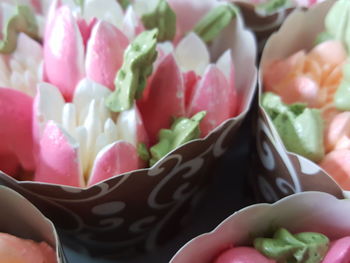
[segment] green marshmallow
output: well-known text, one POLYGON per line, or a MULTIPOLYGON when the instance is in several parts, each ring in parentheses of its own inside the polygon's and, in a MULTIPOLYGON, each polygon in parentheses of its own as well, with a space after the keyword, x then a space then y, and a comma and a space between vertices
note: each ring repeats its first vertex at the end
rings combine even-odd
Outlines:
POLYGON ((155 145, 150 148, 151 155, 150 166, 154 164, 169 152, 181 145, 191 140, 196 139, 200 137, 200 132, 199 125, 202 119, 205 117, 206 113, 205 111, 201 111, 196 114, 191 118, 180 117, 175 120, 170 129, 161 129, 159 133, 159 142, 155 145))
POLYGON ((145 31, 136 37, 133 42, 129 44, 124 54, 124 62, 117 74, 114 84, 115 84, 115 91, 106 98, 106 105, 112 112, 121 112, 129 109, 133 106, 134 100, 140 98, 146 85, 147 78, 151 75, 153 68, 153 64, 157 56, 156 46, 158 29, 154 29, 150 31, 145 31))
POLYGON ((272 93, 265 93, 262 98, 262 105, 271 118, 273 123, 281 138, 287 150, 301 155, 316 162, 322 159, 324 155, 323 136, 323 122, 319 110, 306 108, 306 105, 298 103, 290 105, 284 104, 279 96, 272 93))
POLYGON ((224 28, 229 25, 233 18, 235 18, 239 10, 232 4, 226 3, 222 4, 208 12, 197 24, 194 29, 194 31, 197 35, 201 37, 203 41, 207 43, 210 42, 217 37, 224 28))
POLYGON ((335 2, 325 18, 325 26, 327 31, 334 39, 342 41, 345 45, 349 53, 350 50, 350 30, 348 30, 350 27, 350 1, 346 0, 339 0, 335 2))
POLYGON ((13 16, 10 17, 6 24, 4 28, 4 36, 2 41, 0 41, 0 53, 6 54, 10 54, 16 50, 17 44, 18 33, 22 32, 26 34, 30 37, 34 39, 38 39, 38 25, 37 27, 35 16, 29 7, 22 5, 17 6, 13 16))
POLYGON ((309 232, 305 232, 293 235, 284 228, 279 228, 275 233, 272 238, 256 238, 254 241, 254 247, 260 252, 269 258, 276 260, 279 263, 320 263, 325 256, 328 250, 329 244, 329 239, 324 235, 319 233, 309 232))
POLYGON ((348 63, 344 65, 343 70, 343 79, 334 96, 334 103, 337 109, 344 111, 349 111, 350 109, 350 63, 348 63))
POLYGON ((270 0, 268 1, 260 4, 256 7, 259 12, 262 12, 266 14, 270 14, 275 12, 282 8, 287 8, 285 7, 291 6, 289 1, 287 0, 270 0))
POLYGON ((148 13, 143 14, 141 18, 143 24, 146 29, 151 29, 158 28, 158 40, 161 42, 168 40, 172 40, 176 33, 176 15, 169 5, 166 0, 158 0, 158 1, 153 10, 148 13))

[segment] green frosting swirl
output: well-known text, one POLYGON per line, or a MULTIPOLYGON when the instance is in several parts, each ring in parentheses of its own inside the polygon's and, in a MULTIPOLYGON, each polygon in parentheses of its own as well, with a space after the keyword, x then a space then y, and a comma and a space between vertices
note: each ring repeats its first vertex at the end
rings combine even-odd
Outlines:
POLYGON ((320 263, 326 254, 328 250, 329 244, 329 239, 324 235, 319 233, 309 232, 305 232, 293 235, 284 228, 279 228, 275 233, 272 238, 256 238, 254 241, 254 247, 263 254, 269 258, 276 260, 279 263, 320 263))
POLYGON ((141 18, 144 26, 147 29, 151 29, 158 28, 158 40, 161 42, 168 40, 172 40, 176 33, 176 15, 169 5, 166 0, 158 0, 158 2, 152 11, 148 13, 143 14, 141 18))
POLYGON ((324 155, 323 136, 323 122, 319 110, 306 108, 306 105, 298 103, 290 105, 287 105, 283 103, 278 95, 271 93, 264 93, 261 102, 264 108, 271 118, 287 150, 301 155, 316 162, 322 159, 324 155))
POLYGON ((106 105, 112 112, 120 112, 131 108, 135 99, 140 98, 145 87, 148 76, 150 76, 153 70, 153 64, 157 56, 156 46, 158 29, 155 29, 143 32, 135 38, 133 42, 129 44, 124 54, 124 61, 122 66, 118 72, 115 81, 115 91, 106 98, 106 105))
POLYGON ((229 25, 233 18, 235 18, 239 10, 232 4, 226 3, 227 4, 222 4, 208 12, 197 24, 194 29, 194 31, 197 35, 201 37, 204 42, 210 42, 217 37, 224 28, 229 25))
POLYGON ((200 125, 201 120, 205 117, 206 113, 205 111, 201 111, 196 114, 191 118, 182 117, 175 119, 170 129, 161 129, 159 133, 159 142, 155 145, 150 148, 151 155, 150 166, 154 164, 169 152, 174 149, 183 144, 191 140, 199 138, 200 134, 199 123, 200 125))
POLYGON ((13 15, 9 19, 6 24, 4 28, 4 36, 2 41, 0 41, 0 53, 6 54, 10 54, 16 50, 17 44, 18 35, 21 31, 26 34, 30 37, 34 39, 38 39, 38 27, 36 21, 35 16, 29 7, 22 5, 18 5, 13 15))

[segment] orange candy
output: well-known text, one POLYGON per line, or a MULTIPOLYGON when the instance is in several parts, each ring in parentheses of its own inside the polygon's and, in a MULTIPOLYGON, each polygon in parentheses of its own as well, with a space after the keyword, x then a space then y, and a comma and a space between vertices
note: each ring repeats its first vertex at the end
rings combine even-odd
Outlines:
POLYGON ((45 242, 37 243, 31 240, 21 239, 11 235, 3 233, 0 233, 0 262, 3 263, 57 263, 56 255, 53 249, 48 245, 45 242))

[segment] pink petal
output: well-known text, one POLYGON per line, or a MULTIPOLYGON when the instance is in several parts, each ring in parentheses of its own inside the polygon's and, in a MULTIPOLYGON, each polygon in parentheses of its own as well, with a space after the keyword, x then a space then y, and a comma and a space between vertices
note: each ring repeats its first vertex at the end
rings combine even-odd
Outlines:
POLYGON ((45 39, 46 39, 48 34, 51 29, 52 25, 52 21, 53 21, 56 15, 57 10, 62 6, 62 1, 60 0, 53 0, 49 7, 49 8, 46 20, 45 31, 45 39))
POLYGON ((194 92, 193 98, 190 104, 189 109, 188 116, 192 116, 197 113, 201 111, 206 111, 207 113, 205 117, 201 122, 200 127, 202 136, 206 136, 209 132, 220 124, 224 121, 232 116, 231 98, 230 97, 232 93, 229 83, 226 79, 225 75, 214 65, 209 65, 201 80, 197 85, 194 92))
POLYGON ((17 156, 15 156, 11 154, 6 154, 4 155, 0 154, 0 171, 1 171, 15 178, 20 167, 20 165, 16 157, 17 156))
POLYGON ((342 238, 332 242, 327 254, 323 260, 322 263, 345 263, 349 260, 350 256, 350 237, 344 237, 342 238))
POLYGON ((96 18, 93 18, 88 24, 86 20, 82 18, 78 18, 77 21, 78 26, 83 39, 83 44, 85 48, 86 46, 91 34, 93 28, 97 22, 98 22, 96 18))
POLYGON ((88 182, 88 186, 90 186, 107 179, 113 176, 128 172, 139 168, 139 157, 136 148, 131 144, 127 142, 123 141, 116 141, 115 143, 105 146, 98 154, 95 160, 91 175, 88 182))
POLYGON ((24 93, 12 89, 4 88, 0 88, 0 141, 0 155, 14 155, 25 170, 33 170, 34 168, 33 152, 32 125, 32 109, 33 99, 24 93))
POLYGON ((229 90, 230 94, 228 96, 230 99, 230 104, 231 114, 229 115, 233 116, 237 115, 239 111, 239 108, 237 96, 237 91, 235 87, 235 73, 234 64, 232 59, 232 55, 230 50, 227 50, 218 60, 216 64, 219 69, 223 72, 229 84, 229 90))
POLYGON ((185 88, 185 107, 187 108, 192 98, 194 89, 197 83, 200 79, 201 77, 191 70, 192 71, 190 71, 183 73, 184 84, 185 88))
POLYGON ((114 81, 116 74, 123 62, 123 55, 128 43, 127 37, 117 28, 108 22, 101 21, 96 24, 92 30, 91 36, 88 42, 86 58, 86 71, 87 77, 107 87, 111 90, 114 90, 114 81))
POLYGON ((70 10, 67 6, 62 6, 57 10, 53 19, 47 28, 44 43, 44 74, 48 81, 59 88, 66 100, 70 101, 73 95, 76 84, 84 77, 84 51, 83 40, 78 26, 70 10))
POLYGON ((173 117, 184 116, 185 112, 184 107, 184 86, 181 73, 172 54, 168 54, 161 62, 152 77, 149 89, 149 93, 147 98, 139 102, 139 108, 147 131, 149 136, 151 145, 157 141, 157 136, 160 129, 170 127, 173 117))
POLYGON ((40 150, 38 158, 37 169, 35 174, 34 181, 44 182, 78 187, 83 187, 83 177, 81 173, 79 155, 78 150, 79 146, 70 136, 66 134, 64 130, 52 121, 49 121, 44 130, 40 143, 40 150))

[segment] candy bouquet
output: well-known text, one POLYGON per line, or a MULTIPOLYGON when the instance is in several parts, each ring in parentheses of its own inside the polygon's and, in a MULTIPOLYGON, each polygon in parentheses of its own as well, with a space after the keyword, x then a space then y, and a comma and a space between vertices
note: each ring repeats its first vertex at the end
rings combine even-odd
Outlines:
POLYGON ((175 263, 187 263, 191 262, 212 263, 282 263, 291 262, 330 263, 347 262, 350 256, 349 252, 350 226, 347 218, 350 206, 349 200, 340 200, 329 194, 317 192, 307 192, 287 197, 273 204, 259 204, 250 206, 239 211, 229 217, 211 232, 199 236, 191 240, 179 250, 170 262, 175 263))
POLYGON ((340 197, 347 194, 349 187, 347 129, 347 103, 348 45, 346 37, 347 28, 346 19, 349 15, 349 1, 327 1, 307 11, 293 13, 286 21, 279 32, 273 36, 268 42, 261 61, 261 83, 260 112, 258 144, 259 154, 262 166, 258 179, 259 186, 265 196, 272 200, 284 195, 307 190, 317 190, 329 192, 340 197), (313 21, 308 25, 304 27, 304 21, 313 21), (266 146, 264 152, 262 144, 266 146), (283 44, 279 42, 284 38, 283 44))
POLYGON ((27 200, 12 190, 0 185, 0 199, 7 202, 0 202, 0 207, 1 211, 6 211, 6 213, 1 213, 0 218, 0 257, 2 262, 7 262, 30 263, 34 262, 51 263, 66 263, 56 231, 52 223, 45 217, 27 200))
POLYGON ((305 8, 309 8, 318 3, 319 3, 325 0, 230 0, 239 6, 242 12, 242 14, 247 26, 252 29, 257 37, 259 45, 259 51, 262 51, 266 41, 271 34, 278 29, 286 18, 295 8, 300 9, 305 8))
POLYGON ((0 44, 1 59, 0 118, 1 134, 0 151, 0 183, 9 186, 24 195, 45 213, 68 237, 68 244, 83 245, 94 255, 109 257, 122 253, 129 254, 135 249, 155 247, 158 239, 170 236, 169 232, 176 231, 176 227, 166 228, 170 220, 183 216, 189 211, 192 198, 204 189, 216 159, 222 155, 229 146, 250 105, 255 88, 256 72, 255 64, 256 48, 252 34, 244 28, 237 8, 231 3, 209 0, 197 5, 197 1, 151 1, 141 0, 130 3, 111 0, 62 1, 56 0, 48 6, 46 1, 26 1, 16 6, 10 1, 2 3, 3 40, 0 44))

